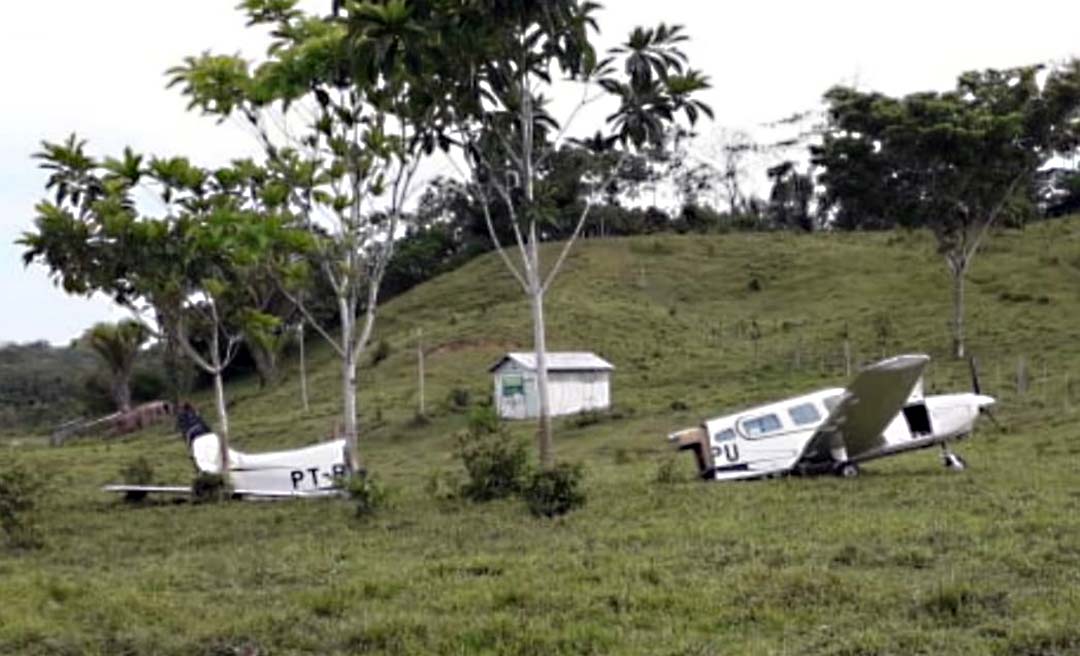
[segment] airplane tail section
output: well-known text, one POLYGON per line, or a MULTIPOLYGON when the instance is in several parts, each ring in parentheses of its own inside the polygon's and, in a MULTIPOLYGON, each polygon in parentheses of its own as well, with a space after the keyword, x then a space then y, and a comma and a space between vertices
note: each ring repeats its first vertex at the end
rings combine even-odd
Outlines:
MULTIPOLYGON (((348 472, 344 440, 336 440, 297 449, 256 454, 251 454, 229 449, 230 475, 234 489, 239 493, 248 490, 273 491, 290 494, 297 492, 333 489, 337 478, 345 476, 348 472)), ((207 433, 196 438, 191 444, 191 455, 199 472, 218 474, 221 472, 220 438, 215 433, 207 433)))
POLYGON ((700 475, 704 478, 709 478, 712 474, 714 467, 712 453, 709 447, 708 434, 704 425, 692 428, 685 429, 668 435, 668 441, 675 444, 679 451, 688 450, 693 451, 698 466, 700 475))

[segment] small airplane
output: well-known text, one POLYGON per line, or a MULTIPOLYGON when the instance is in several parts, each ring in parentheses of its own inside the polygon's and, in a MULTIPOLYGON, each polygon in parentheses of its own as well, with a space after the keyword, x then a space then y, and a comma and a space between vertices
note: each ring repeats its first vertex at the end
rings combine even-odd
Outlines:
POLYGON ((707 420, 700 426, 672 433, 666 438, 680 449, 694 452, 702 479, 711 480, 736 480, 794 474, 832 473, 844 477, 858 477, 860 464, 878 458, 940 445, 944 466, 958 471, 966 468, 966 462, 950 448, 950 444, 971 434, 978 417, 996 403, 994 398, 980 393, 976 366, 972 360, 973 392, 923 396, 922 373, 931 358, 918 353, 887 358, 862 370, 847 388, 831 388, 707 420))
MULTIPOLYGON (((337 496, 342 493, 336 482, 349 473, 345 439, 336 439, 331 441, 291 450, 251 454, 228 449, 229 478, 234 498, 269 499, 337 496)), ((178 419, 196 469, 199 473, 221 474, 221 440, 187 405, 191 413, 185 426, 183 417, 178 419)), ((149 494, 194 496, 193 486, 121 485, 104 485, 103 491, 124 494, 127 499, 140 499, 149 494)))

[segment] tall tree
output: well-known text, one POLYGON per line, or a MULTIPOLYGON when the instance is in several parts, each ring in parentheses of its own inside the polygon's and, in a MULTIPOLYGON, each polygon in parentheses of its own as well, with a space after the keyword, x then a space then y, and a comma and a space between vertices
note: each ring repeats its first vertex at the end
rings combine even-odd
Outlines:
MULTIPOLYGON (((489 233, 498 254, 530 302, 539 396, 538 450, 542 467, 553 463, 550 397, 548 386, 544 300, 589 215, 593 202, 584 203, 555 260, 546 268, 541 260, 540 243, 550 237, 551 209, 542 195, 547 162, 556 154, 579 109, 593 98, 597 89, 615 98, 619 106, 608 118, 613 144, 626 154, 660 143, 680 112, 692 125, 702 115, 711 115, 711 110, 693 95, 709 86, 705 77, 687 66, 687 59, 678 46, 687 39, 681 27, 661 25, 652 29, 636 28, 626 43, 612 50, 607 58, 598 58, 590 40, 599 4, 569 0, 547 0, 509 3, 498 0, 479 0, 467 3, 443 2, 431 16, 440 40, 435 46, 433 89, 452 99, 451 123, 470 169, 470 189, 482 208, 489 233), (561 124, 549 113, 547 97, 558 77, 582 85, 582 99, 568 120, 561 124), (495 223, 500 216, 512 233, 513 247, 505 243, 495 223), (616 57, 623 63, 621 74, 614 66, 616 57)), ((608 180, 592 180, 596 188, 606 188, 608 180)))
POLYGON ((231 184, 237 173, 229 168, 211 172, 192 165, 184 158, 152 159, 144 166, 144 158, 127 149, 122 158, 97 161, 85 153, 85 143, 74 137, 61 144, 46 143, 38 156, 51 174, 47 187, 56 189, 55 197, 38 203, 34 230, 23 235, 24 262, 42 262, 68 293, 88 294, 100 291, 130 310, 148 333, 172 343, 199 368, 213 377, 223 461, 227 472, 229 425, 222 376, 237 352, 245 322, 265 319, 250 305, 241 283, 247 262, 267 248, 275 228, 282 235, 284 218, 244 209, 245 200, 231 184), (165 210, 161 217, 139 212, 133 196, 137 187, 155 190, 165 210))
MULTIPOLYGON (((234 116, 251 129, 266 153, 267 167, 285 195, 291 215, 297 217, 311 238, 308 260, 333 291, 337 309, 338 334, 318 320, 284 279, 281 288, 299 305, 310 325, 326 339, 341 360, 344 435, 353 471, 361 471, 358 443, 357 371, 375 325, 380 288, 394 250, 406 203, 414 191, 417 169, 423 156, 449 144, 441 135, 436 102, 427 81, 426 61, 414 48, 424 31, 413 14, 426 11, 428 2, 336 2, 330 16, 309 15, 298 9, 297 0, 245 0, 241 5, 251 26, 270 27, 273 38, 265 59, 253 67, 237 56, 204 54, 190 58, 170 71, 171 79, 190 100, 190 106, 221 119, 234 116)), ((288 279, 297 280, 299 266, 288 279)))
POLYGON ((828 122, 821 146, 812 148, 813 161, 824 169, 818 181, 825 187, 825 204, 838 224, 847 227, 903 225, 928 227, 934 234, 952 282, 952 353, 957 357, 965 356, 965 280, 978 251, 991 230, 1010 209, 1022 206, 1038 169, 1057 154, 1075 151, 1080 133, 1080 62, 1074 61, 1049 71, 1037 66, 964 73, 953 91, 925 92, 897 98, 840 87, 827 92, 828 122))
POLYGON ((789 160, 769 168, 766 175, 772 182, 767 210, 768 217, 773 226, 781 228, 797 228, 809 232, 815 229, 816 225, 811 206, 814 194, 813 183, 811 176, 798 171, 795 163, 789 160))
POLYGON ((131 320, 124 320, 114 324, 104 322, 96 324, 84 334, 81 341, 98 355, 109 370, 111 394, 116 408, 119 412, 128 412, 131 408, 131 395, 130 384, 134 366, 139 350, 150 337, 150 333, 142 323, 131 320))

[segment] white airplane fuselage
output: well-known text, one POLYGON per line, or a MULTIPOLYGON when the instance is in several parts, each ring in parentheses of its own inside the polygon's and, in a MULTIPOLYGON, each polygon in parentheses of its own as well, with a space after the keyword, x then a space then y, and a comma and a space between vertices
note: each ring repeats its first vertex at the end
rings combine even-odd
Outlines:
POLYGON ((808 442, 827 420, 832 409, 845 395, 844 388, 831 388, 707 420, 701 426, 669 435, 669 440, 696 452, 701 475, 706 479, 727 480, 752 478, 789 473, 820 473, 836 470, 837 466, 846 463, 858 463, 911 450, 924 448, 963 438, 972 432, 981 409, 994 403, 994 398, 980 394, 964 393, 923 396, 918 389, 883 430, 881 446, 850 459, 843 448, 825 449, 818 453, 806 453, 808 442))

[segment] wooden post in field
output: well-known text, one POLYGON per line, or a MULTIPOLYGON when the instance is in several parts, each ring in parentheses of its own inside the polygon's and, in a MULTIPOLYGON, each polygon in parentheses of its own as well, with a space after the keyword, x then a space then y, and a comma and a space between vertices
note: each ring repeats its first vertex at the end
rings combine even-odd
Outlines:
POLYGON ((426 414, 425 401, 425 367, 423 346, 422 333, 422 329, 418 328, 416 333, 417 345, 418 377, 418 416, 423 418, 426 414))
POLYGON ((1070 393, 1070 379, 1068 373, 1064 374, 1063 391, 1063 397, 1064 401, 1063 404, 1064 410, 1067 414, 1071 412, 1070 393))
POLYGON ((1048 402, 1048 369, 1045 359, 1042 366, 1042 374, 1040 379, 1041 395, 1044 403, 1048 402))
POLYGON ((1028 375, 1025 360, 1023 356, 1019 356, 1017 364, 1016 381, 1016 390, 1018 394, 1022 396, 1026 394, 1028 387, 1028 375))
POLYGON ((304 329, 305 322, 302 318, 297 329, 298 333, 300 368, 300 381, 302 405, 304 413, 309 412, 309 401, 306 374, 305 344, 304 329))

